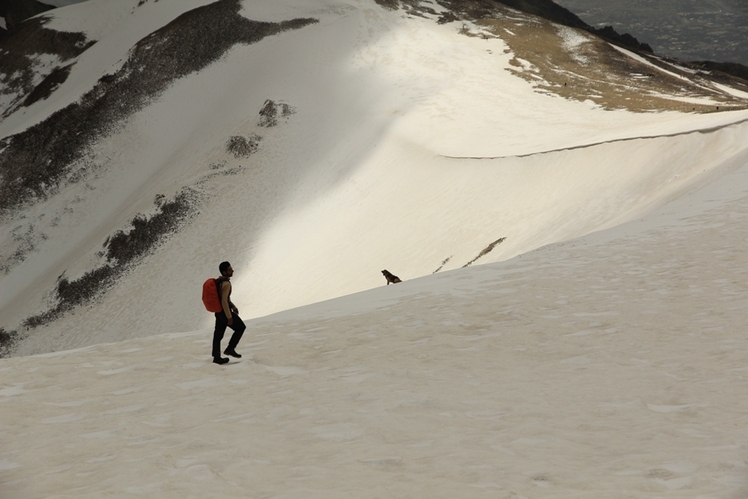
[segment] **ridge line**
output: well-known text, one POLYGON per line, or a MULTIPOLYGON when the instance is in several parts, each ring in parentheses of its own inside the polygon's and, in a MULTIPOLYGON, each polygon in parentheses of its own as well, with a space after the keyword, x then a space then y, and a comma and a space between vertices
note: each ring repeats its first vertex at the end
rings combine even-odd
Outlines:
POLYGON ((588 148, 606 144, 636 140, 646 140, 660 138, 674 137, 696 133, 706 134, 713 133, 722 129, 737 125, 748 123, 748 117, 744 119, 731 123, 704 128, 681 132, 676 132, 668 134, 632 137, 607 140, 598 142, 536 152, 523 154, 519 154, 500 156, 460 156, 438 155, 441 157, 449 159, 466 160, 489 160, 498 159, 521 158, 566 151, 588 148))

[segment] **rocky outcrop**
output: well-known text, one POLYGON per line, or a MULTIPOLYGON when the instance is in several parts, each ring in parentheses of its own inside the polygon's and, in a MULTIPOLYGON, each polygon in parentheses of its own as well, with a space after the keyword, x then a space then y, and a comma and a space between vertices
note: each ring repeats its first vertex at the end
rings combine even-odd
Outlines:
POLYGON ((591 29, 581 18, 551 0, 494 0, 497 2, 512 8, 550 20, 559 24, 582 29, 591 29))
POLYGON ((708 61, 695 61, 691 63, 691 65, 703 71, 714 71, 726 74, 735 77, 737 77, 743 80, 748 84, 748 66, 737 63, 723 63, 708 61))
POLYGON ((652 54, 654 53, 650 45, 639 41, 634 37, 628 33, 620 34, 611 26, 607 26, 597 29, 592 27, 584 28, 588 31, 595 34, 601 38, 607 40, 616 45, 639 52, 646 52, 652 54))

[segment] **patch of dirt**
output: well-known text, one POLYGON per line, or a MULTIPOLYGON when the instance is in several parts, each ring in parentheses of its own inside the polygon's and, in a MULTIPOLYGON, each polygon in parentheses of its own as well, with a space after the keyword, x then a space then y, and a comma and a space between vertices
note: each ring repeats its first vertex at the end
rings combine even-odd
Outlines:
POLYGON ((492 36, 497 36, 507 43, 514 55, 512 72, 531 83, 538 91, 578 101, 591 101, 605 109, 625 109, 636 112, 673 111, 702 113, 728 109, 748 109, 748 101, 710 87, 710 75, 680 67, 652 56, 638 55, 647 58, 651 65, 626 55, 605 41, 582 30, 558 25, 540 18, 528 18, 523 22, 517 22, 516 17, 480 19, 477 24, 492 36))

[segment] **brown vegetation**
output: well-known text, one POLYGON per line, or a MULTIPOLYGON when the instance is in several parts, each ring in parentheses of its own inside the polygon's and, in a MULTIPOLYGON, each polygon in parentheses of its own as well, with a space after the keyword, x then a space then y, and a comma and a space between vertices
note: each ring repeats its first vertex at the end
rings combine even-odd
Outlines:
POLYGON ((496 246, 506 240, 506 237, 502 237, 497 240, 491 243, 485 248, 474 258, 463 266, 463 269, 471 265, 479 259, 491 252, 496 246))
POLYGON ((582 30, 556 25, 544 19, 529 19, 523 22, 508 18, 482 19, 479 24, 492 34, 506 42, 514 56, 511 62, 515 74, 533 84, 538 91, 580 101, 591 101, 605 109, 625 109, 637 112, 663 111, 710 112, 720 109, 743 109, 748 107, 747 101, 709 87, 707 77, 650 56, 648 64, 628 56, 605 41, 582 30), (579 42, 570 47, 564 36, 572 36, 579 42))

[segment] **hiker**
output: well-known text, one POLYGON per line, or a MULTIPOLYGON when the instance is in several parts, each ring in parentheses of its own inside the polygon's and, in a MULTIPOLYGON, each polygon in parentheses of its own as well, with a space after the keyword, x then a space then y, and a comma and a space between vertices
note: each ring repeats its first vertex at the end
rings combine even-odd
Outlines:
POLYGON ((246 328, 246 326, 238 314, 238 309, 231 301, 230 297, 232 289, 230 279, 234 272, 230 262, 224 261, 219 265, 220 277, 216 279, 216 285, 221 301, 221 305, 222 311, 215 313, 215 326, 212 347, 213 362, 217 364, 226 364, 230 359, 221 356, 221 342, 227 327, 231 328, 234 332, 231 337, 224 354, 237 358, 242 358, 235 350, 246 328))

